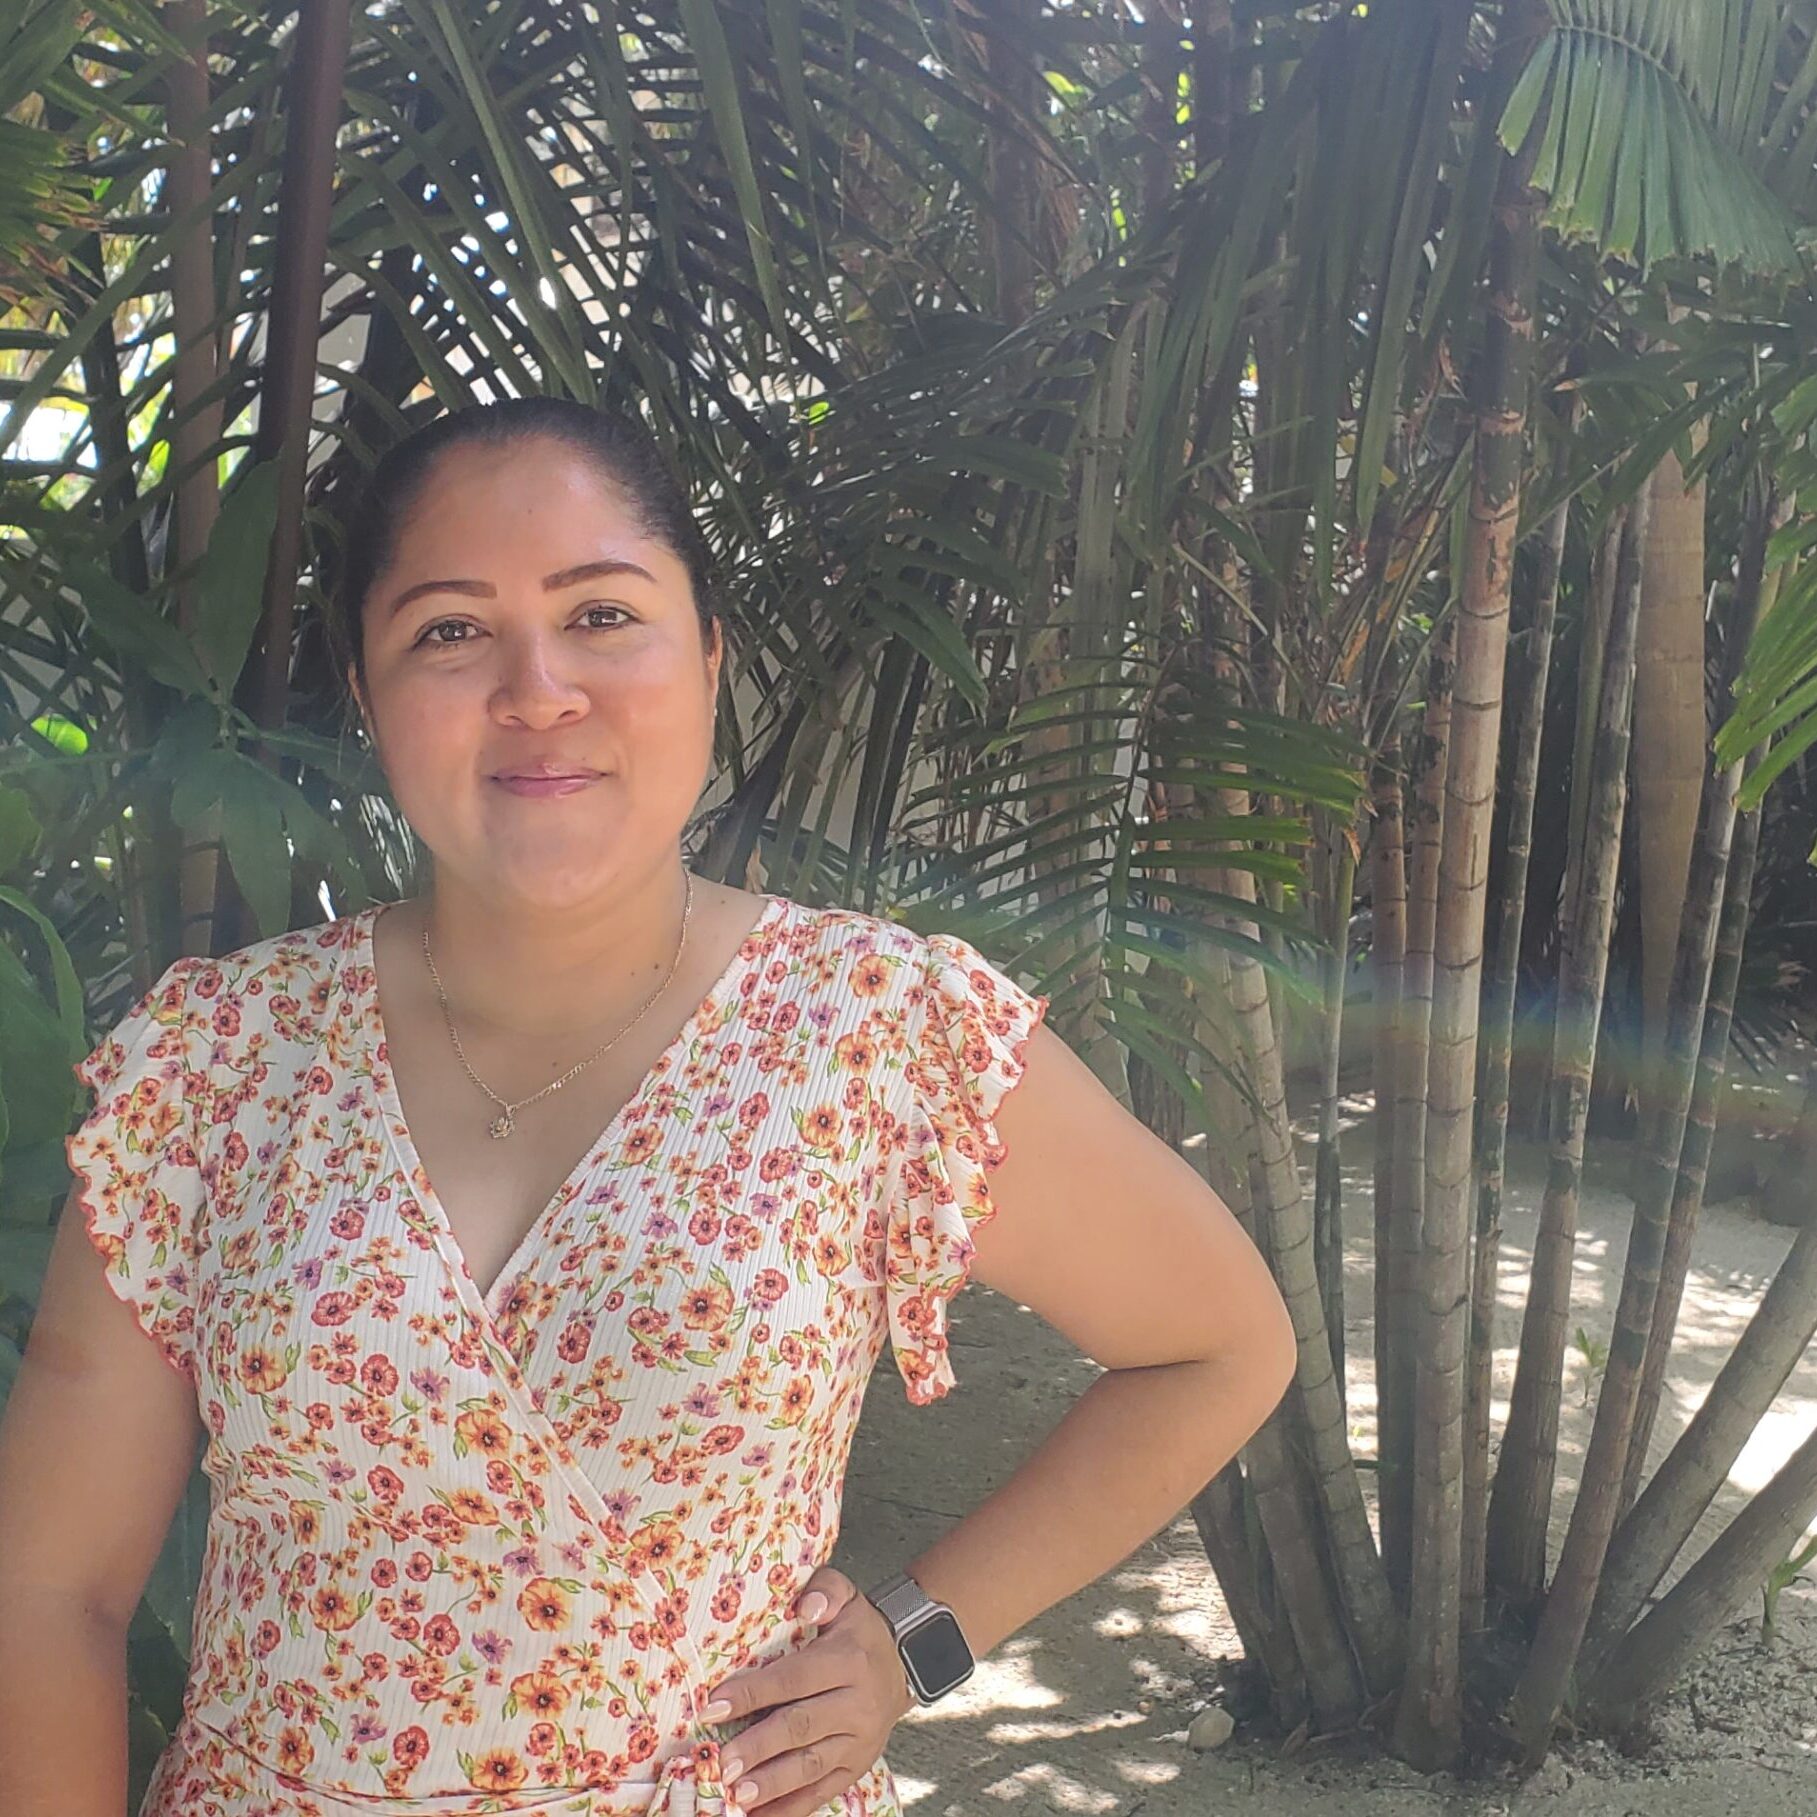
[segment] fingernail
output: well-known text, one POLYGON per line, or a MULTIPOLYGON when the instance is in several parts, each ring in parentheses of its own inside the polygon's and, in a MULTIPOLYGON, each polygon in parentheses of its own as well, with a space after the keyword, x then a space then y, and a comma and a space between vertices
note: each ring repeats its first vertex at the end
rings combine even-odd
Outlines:
POLYGON ((736 1781, 743 1770, 743 1761, 734 1755, 726 1758, 722 1763, 721 1774, 723 1780, 736 1781))
POLYGON ((734 1797, 738 1802, 747 1804, 753 1802, 758 1797, 759 1787, 755 1781, 747 1779, 738 1784, 734 1791, 734 1797))
POLYGON ((716 1699, 707 1704, 702 1711, 703 1719, 710 1722, 722 1722, 732 1715, 732 1705, 728 1700, 716 1699))
POLYGON ((818 1623, 828 1610, 828 1601, 820 1592, 813 1592, 806 1597, 800 1607, 800 1619, 809 1624, 818 1623))

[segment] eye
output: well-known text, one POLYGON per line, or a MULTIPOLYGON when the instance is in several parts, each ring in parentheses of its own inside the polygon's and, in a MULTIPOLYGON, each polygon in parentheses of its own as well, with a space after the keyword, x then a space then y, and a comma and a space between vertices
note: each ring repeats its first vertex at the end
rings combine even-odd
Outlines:
MULTIPOLYGON (((624 607, 613 604, 597 603, 583 607, 583 616, 590 620, 600 613, 612 613, 618 615, 618 622, 628 622, 631 616, 624 607)), ((615 627, 611 624, 596 624, 589 626, 596 629, 610 629, 615 627)))
POLYGON ((439 647, 448 647, 469 640, 464 636, 444 637, 437 634, 446 631, 465 632, 474 628, 468 621, 450 618, 431 622, 415 641, 414 647, 420 647, 426 644, 433 644, 439 647))

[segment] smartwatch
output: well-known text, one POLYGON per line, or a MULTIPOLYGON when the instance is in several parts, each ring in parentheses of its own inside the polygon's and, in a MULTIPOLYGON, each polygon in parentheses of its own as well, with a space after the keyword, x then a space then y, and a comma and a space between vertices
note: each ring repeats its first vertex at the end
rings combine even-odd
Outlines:
POLYGON ((899 1573, 866 1594, 893 1631, 911 1691, 921 1705, 932 1703, 972 1677, 976 1662, 952 1609, 930 1597, 907 1573, 899 1573))

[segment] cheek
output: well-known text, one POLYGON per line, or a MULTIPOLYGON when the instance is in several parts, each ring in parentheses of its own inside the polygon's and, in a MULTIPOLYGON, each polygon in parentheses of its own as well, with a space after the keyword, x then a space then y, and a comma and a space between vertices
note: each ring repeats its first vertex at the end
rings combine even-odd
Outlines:
POLYGON ((592 690, 598 710, 608 715, 613 727, 674 747, 711 724, 714 702, 707 670, 697 651, 655 644, 605 668, 592 690))

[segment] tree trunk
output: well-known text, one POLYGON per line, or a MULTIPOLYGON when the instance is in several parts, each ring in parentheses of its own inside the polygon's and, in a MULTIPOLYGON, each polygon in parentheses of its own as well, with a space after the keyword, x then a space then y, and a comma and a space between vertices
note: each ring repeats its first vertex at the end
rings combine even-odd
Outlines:
MULTIPOLYGON (((1414 1764, 1436 1769, 1455 1759, 1461 1739, 1460 1660, 1463 1382, 1467 1317, 1472 1127, 1488 847, 1500 733, 1512 566, 1518 527, 1533 339, 1541 198, 1528 185, 1532 151, 1500 160, 1491 237, 1487 326, 1476 386, 1475 447, 1460 603, 1450 759, 1447 773, 1428 1076, 1424 1203, 1421 1222, 1422 1336, 1416 1372, 1413 1573, 1410 1586, 1408 1672, 1394 1720, 1397 1749, 1414 1764)), ((1496 58, 1498 76, 1523 67, 1550 20, 1543 5, 1521 4, 1506 12, 1496 58)))
POLYGON ((1667 1010, 1692 849, 1698 821, 1708 739, 1704 695, 1704 484, 1686 487, 1678 457, 1669 451, 1651 477, 1649 535, 1643 556, 1642 617, 1635 700, 1635 802, 1642 939, 1643 1039, 1642 1104, 1647 1105, 1663 1055, 1667 1010))
MULTIPOLYGON (((216 312, 213 221, 210 206, 213 184, 209 115, 208 0, 178 0, 171 10, 173 26, 190 54, 171 61, 168 78, 169 124, 172 146, 168 188, 173 225, 169 277, 176 348, 172 379, 170 471, 175 490, 175 546, 170 571, 189 577, 207 547, 219 512, 218 450, 222 419, 222 400, 209 395, 215 382, 216 312)), ((220 809, 218 804, 184 847, 180 885, 183 953, 206 953, 213 935, 213 909, 218 887, 220 809)), ((198 608, 193 580, 185 579, 178 587, 177 616, 182 629, 193 630, 198 608)))
MULTIPOLYGON (((295 601, 303 547, 303 495, 308 455, 344 71, 350 42, 350 0, 323 0, 301 11, 290 51, 286 101, 287 127, 277 217, 276 246, 254 459, 279 463, 277 514, 265 571, 260 620, 249 658, 234 691, 237 704, 264 730, 281 729, 287 716, 295 601)), ((219 869, 215 914, 216 950, 230 950, 253 939, 256 931, 247 905, 225 865, 219 869)), ((276 760, 267 746, 260 755, 274 766, 276 760)))
MULTIPOLYGON (((1256 1170, 1260 1191, 1257 1221, 1298 1338, 1297 1404, 1303 1412, 1305 1455, 1325 1524, 1330 1565, 1336 1576, 1347 1627, 1371 1695, 1385 1694, 1400 1674, 1401 1625, 1375 1545, 1348 1442, 1314 1257, 1312 1221, 1300 1178, 1286 1099, 1284 1075, 1264 968, 1259 960, 1235 951, 1229 955, 1230 1000, 1256 1105, 1256 1170)), ((1232 872, 1229 879, 1235 894, 1254 884, 1248 872, 1232 872)), ((1239 924, 1237 931, 1254 940, 1254 924, 1239 924)))
POLYGON ((1643 1704, 1668 1688, 1702 1648, 1745 1606, 1769 1573, 1786 1558, 1817 1515, 1817 1435, 1815 1431, 1627 1638, 1590 1692, 1591 1705, 1603 1720, 1617 1724, 1628 1721, 1643 1704))
POLYGON ((1735 820, 1741 765, 1736 762, 1712 773, 1706 795, 1704 825, 1692 857, 1660 1073, 1657 1079, 1616 1320, 1580 1487, 1554 1583, 1510 1711, 1515 1731, 1530 1760, 1539 1758, 1547 1746, 1579 1653, 1620 1500, 1692 1092, 1735 820))
POLYGON ((1340 1404, 1347 1406, 1345 1371, 1345 1312, 1339 1098, 1339 1075, 1355 866, 1350 829, 1326 810, 1317 816, 1322 847, 1320 859, 1320 904, 1325 950, 1322 957, 1321 1102, 1314 1186, 1315 1255, 1340 1404))
POLYGON ((1550 516, 1536 546, 1533 604, 1521 671, 1521 705, 1510 781, 1503 888, 1493 969, 1485 992, 1481 1122, 1475 1250, 1473 1256, 1466 1392, 1462 1558, 1463 1620, 1468 1631, 1481 1627, 1484 1610, 1488 1456, 1512 1041, 1542 731, 1568 507, 1560 504, 1550 516))
POLYGON ((1802 1229, 1694 1417, 1640 1495, 1611 1543, 1580 1665, 1583 1683, 1600 1683, 1603 1665, 1622 1643, 1632 1623, 1724 1485, 1739 1456, 1817 1334, 1817 1222, 1802 1229))
POLYGON ((1419 1251, 1424 1185, 1426 1096, 1439 868, 1443 837, 1444 779, 1449 759, 1455 619, 1448 617, 1435 636, 1428 661, 1425 717, 1417 755, 1408 888, 1406 948, 1396 1037, 1392 1200, 1388 1219, 1389 1249, 1377 1257, 1377 1270, 1387 1275, 1389 1368, 1377 1384, 1381 1435, 1378 1484, 1385 1563, 1391 1580, 1404 1597, 1411 1580, 1414 1453, 1414 1385, 1420 1332, 1419 1251))
MULTIPOLYGON (((1377 1489, 1385 1562, 1394 1583, 1385 1480, 1392 1460, 1411 1458, 1411 1434, 1394 1423, 1403 1410, 1401 1398, 1386 1391, 1394 1373, 1394 1307, 1391 1296, 1391 1215, 1396 1148, 1396 1093, 1401 1054, 1402 979, 1407 957, 1408 929, 1405 842, 1399 740, 1390 734, 1372 777, 1375 819, 1371 843, 1371 874, 1373 1011, 1371 1053, 1374 1088, 1374 1351, 1377 1394, 1377 1489)), ((1405 1591, 1404 1575, 1395 1588, 1405 1591)))
MULTIPOLYGON (((1694 1081, 1692 1104, 1680 1157, 1656 1304, 1653 1312, 1620 1505, 1624 1515, 1638 1492, 1677 1325, 1703 1191, 1724 1076, 1732 1012, 1751 907, 1760 818, 1757 811, 1740 818, 1725 885, 1709 999, 1694 1081)), ((1728 625, 1725 699, 1731 693, 1759 618, 1772 602, 1765 566, 1768 539, 1781 515, 1775 492, 1770 486, 1754 489, 1748 501, 1734 597, 1728 625)))
MULTIPOLYGON (((1335 1609, 1322 1577, 1315 1580, 1310 1598, 1282 1594, 1254 1488, 1258 1469, 1266 1481, 1285 1480, 1286 1470, 1278 1430, 1245 1448, 1244 1459, 1234 1459, 1192 1500, 1191 1513, 1247 1656, 1260 1664, 1269 1684, 1275 1717, 1291 1731, 1307 1713, 1308 1685, 1295 1636, 1292 1603, 1304 1602, 1302 1621, 1321 1636, 1326 1658, 1321 1667, 1320 1719, 1343 1720, 1342 1712, 1356 1708, 1358 1690, 1335 1609)), ((1245 1139, 1240 1164, 1231 1164, 1227 1145, 1206 1145, 1206 1170, 1215 1188, 1255 1241, 1247 1150, 1253 1145, 1245 1139)), ((1219 1127, 1230 1134, 1251 1129, 1253 1118, 1225 1077, 1207 1073, 1205 1090, 1219 1127)), ((1214 973, 1227 970, 1214 962, 1214 973)))
POLYGON ((1671 1208, 1668 1230, 1618 1514, 1625 1515, 1637 1496, 1673 1344, 1704 1190, 1726 1068, 1734 1002, 1750 910, 1759 828, 1758 811, 1738 818, 1711 979, 1710 998, 1671 1208))
POLYGON ((1552 1114, 1547 1181, 1535 1238, 1514 1383, 1488 1513, 1486 1541, 1486 1582, 1509 1607, 1531 1614, 1543 1596, 1578 1211, 1591 1082, 1594 1074, 1626 800, 1646 499, 1644 493, 1631 507, 1621 535, 1608 643, 1596 662, 1602 685, 1587 785, 1585 831, 1560 971, 1551 1080, 1552 1114))
MULTIPOLYGON (((1299 1400, 1290 1395, 1244 1448, 1242 1461, 1315 1720, 1324 1730, 1345 1727, 1359 1715, 1363 1698, 1342 1607, 1341 1591, 1331 1580, 1331 1555, 1323 1540, 1318 1507, 1303 1492, 1294 1454, 1306 1446, 1299 1400)), ((1259 1157, 1260 1123, 1255 1106, 1215 1073, 1206 1080, 1208 1098, 1228 1128, 1239 1133, 1239 1175, 1228 1203, 1264 1255, 1273 1247, 1262 1222, 1268 1210, 1266 1182, 1259 1157)), ((1213 947, 1207 959, 1217 990, 1206 1010, 1228 1009, 1237 1047, 1244 1041, 1228 953, 1213 947)), ((1222 812, 1247 812, 1247 795, 1224 791, 1215 797, 1222 812)), ((1239 873, 1220 873, 1213 886, 1230 889, 1239 873)))

